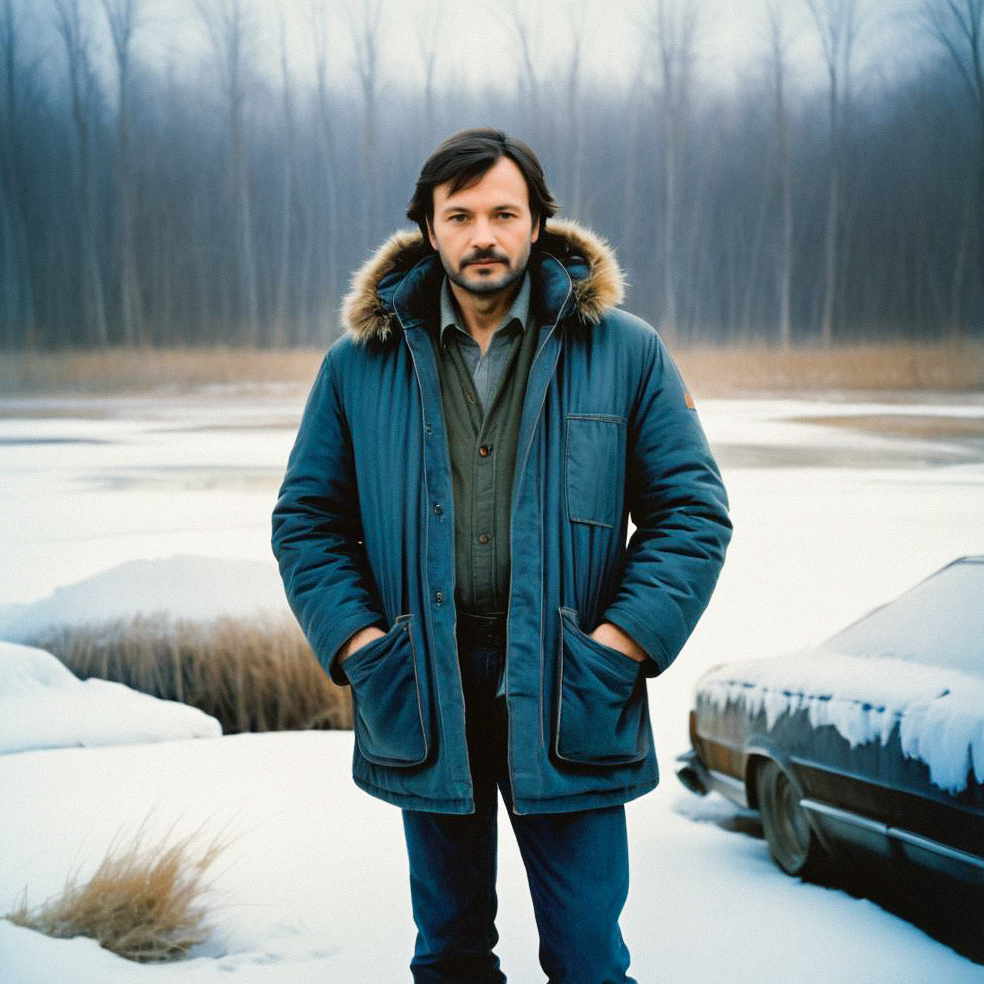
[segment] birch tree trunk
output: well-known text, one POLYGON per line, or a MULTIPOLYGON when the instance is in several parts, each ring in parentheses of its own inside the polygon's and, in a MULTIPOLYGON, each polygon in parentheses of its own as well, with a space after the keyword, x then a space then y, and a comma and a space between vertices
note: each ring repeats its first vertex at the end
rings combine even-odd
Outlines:
POLYGON ((924 0, 923 16, 931 34, 946 50, 963 83, 972 103, 976 119, 974 179, 968 182, 968 190, 953 280, 949 333, 951 340, 956 341, 963 336, 963 309, 964 281, 969 245, 968 233, 976 215, 977 251, 980 280, 984 284, 984 0, 948 0, 943 5, 937 0, 924 0))
POLYGON ((775 100, 776 154, 777 177, 781 212, 777 270, 779 321, 778 328, 779 344, 784 350, 792 346, 791 313, 793 251, 793 204, 789 158, 789 116, 787 102, 787 51, 791 39, 786 29, 779 0, 771 0, 769 5, 770 55, 775 100))
POLYGON ((656 50, 660 84, 660 102, 665 134, 664 167, 665 212, 663 234, 663 264, 664 306, 661 326, 667 338, 672 339, 678 334, 679 248, 680 177, 683 165, 683 148, 686 124, 691 104, 699 10, 698 0, 648 0, 645 15, 646 34, 656 50))
POLYGON ((349 0, 344 7, 356 56, 356 70, 363 101, 361 217, 361 237, 363 252, 367 252, 376 242, 379 231, 380 198, 381 190, 377 128, 378 124, 378 93, 380 81, 380 49, 382 37, 381 0, 359 0, 358 11, 354 5, 356 0, 349 0))
POLYGON ((117 65, 118 85, 118 105, 115 165, 116 177, 115 228, 115 255, 122 341, 129 345, 145 342, 141 298, 134 245, 135 217, 135 192, 131 153, 131 104, 130 87, 132 39, 138 25, 142 0, 101 0, 108 20, 117 65))
POLYGON ((109 343, 103 274, 100 261, 97 228, 95 178, 91 147, 92 136, 91 115, 97 92, 88 49, 89 39, 79 0, 51 0, 54 9, 55 27, 63 46, 67 62, 72 122, 76 141, 75 167, 78 202, 76 211, 85 290, 84 321, 87 337, 97 346, 106 347, 109 343))
MULTIPOLYGON (((0 93, 0 115, 3 125, 0 141, 0 196, 3 200, 5 235, 0 241, 5 273, 3 288, 4 309, 0 316, 0 322, 8 328, 10 341, 24 348, 30 348, 36 345, 33 276, 25 213, 25 196, 23 192, 20 119, 22 112, 21 87, 29 82, 28 71, 22 70, 19 59, 20 14, 15 9, 14 0, 4 0, 0 9, 0 48, 3 52, 3 84, 0 93)), ((29 72, 38 64, 36 60, 29 72)))
POLYGON ((227 113, 226 119, 230 151, 228 166, 233 218, 232 248, 233 258, 233 313, 240 339, 253 346, 259 341, 260 311, 247 148, 247 116, 249 100, 251 56, 255 50, 255 27, 249 0, 194 0, 210 39, 223 86, 227 113))
POLYGON ((292 219, 294 196, 294 168, 295 134, 294 103, 291 77, 288 66, 285 22, 281 12, 280 25, 281 72, 283 90, 282 101, 283 123, 282 200, 280 231, 280 258, 278 282, 275 286, 276 301, 270 342, 273 347, 282 348, 286 344, 291 277, 291 265, 292 219))
POLYGON ((829 84, 828 100, 829 134, 828 193, 825 244, 825 266, 820 336, 821 345, 828 348, 833 342, 836 302, 840 289, 838 274, 843 202, 843 173, 846 118, 846 107, 850 104, 852 55, 859 26, 862 0, 805 0, 819 36, 829 84))

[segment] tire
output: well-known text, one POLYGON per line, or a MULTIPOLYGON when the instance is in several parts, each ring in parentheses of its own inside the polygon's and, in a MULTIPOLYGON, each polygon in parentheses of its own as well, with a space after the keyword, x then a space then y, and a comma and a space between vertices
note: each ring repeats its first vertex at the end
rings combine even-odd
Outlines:
POLYGON ((775 761, 767 760, 758 767, 756 777, 759 810, 764 833, 771 855, 780 868, 788 874, 809 879, 824 873, 830 858, 818 838, 800 801, 798 789, 785 771, 775 761))

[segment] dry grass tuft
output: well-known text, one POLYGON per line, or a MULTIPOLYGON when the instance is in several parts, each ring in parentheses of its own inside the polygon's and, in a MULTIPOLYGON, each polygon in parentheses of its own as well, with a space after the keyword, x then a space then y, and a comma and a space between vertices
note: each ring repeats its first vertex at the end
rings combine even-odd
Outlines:
POLYGON ((316 660, 296 620, 290 614, 242 619, 226 616, 202 623, 163 615, 139 616, 98 624, 55 628, 25 641, 53 653, 80 678, 94 677, 119 682, 142 692, 196 706, 219 720, 225 733, 312 729, 347 729, 353 727, 350 691, 333 683, 316 660))
POLYGON ((142 962, 158 962, 184 958, 191 947, 204 942, 212 928, 202 898, 210 886, 203 881, 208 870, 229 844, 216 837, 196 853, 192 850, 202 828, 168 845, 169 833, 158 843, 145 847, 145 820, 127 843, 117 834, 92 877, 80 883, 77 871, 70 874, 61 893, 32 911, 26 904, 26 887, 20 907, 3 917, 16 925, 31 928, 56 938, 91 937, 103 947, 127 959, 142 962))

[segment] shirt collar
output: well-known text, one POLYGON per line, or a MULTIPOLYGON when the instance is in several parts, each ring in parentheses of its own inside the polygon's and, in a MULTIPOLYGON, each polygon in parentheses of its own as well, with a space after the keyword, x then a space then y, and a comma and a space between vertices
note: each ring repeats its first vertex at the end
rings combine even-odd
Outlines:
MULTIPOLYGON (((455 328, 467 334, 458 319, 457 307, 451 291, 449 278, 445 275, 442 285, 440 297, 440 336, 442 343, 446 342, 448 330, 455 328)), ((529 315, 531 292, 531 281, 528 269, 524 274, 520 289, 497 331, 507 326, 515 319, 519 320, 521 330, 525 329, 529 315)))

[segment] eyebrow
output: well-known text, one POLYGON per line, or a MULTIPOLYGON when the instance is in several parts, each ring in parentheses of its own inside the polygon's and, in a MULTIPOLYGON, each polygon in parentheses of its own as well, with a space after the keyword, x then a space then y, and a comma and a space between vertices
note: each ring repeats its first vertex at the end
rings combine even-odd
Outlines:
MULTIPOLYGON (((454 205, 446 207, 440 212, 443 217, 456 212, 471 214, 472 210, 462 206, 454 205)), ((519 211, 520 206, 513 204, 504 204, 495 205, 489 210, 494 211, 508 210, 519 211)))

